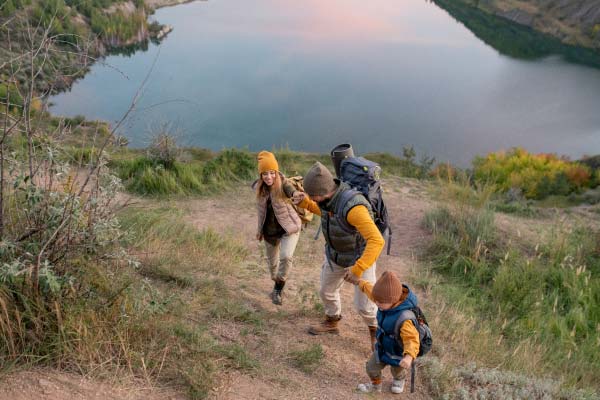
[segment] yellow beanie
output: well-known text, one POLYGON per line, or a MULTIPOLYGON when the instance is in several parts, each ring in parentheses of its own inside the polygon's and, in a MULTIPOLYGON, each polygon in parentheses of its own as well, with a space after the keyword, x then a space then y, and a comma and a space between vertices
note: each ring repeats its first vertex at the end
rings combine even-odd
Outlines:
POLYGON ((258 155, 258 170, 260 174, 269 171, 273 170, 275 171, 279 171, 278 163, 275 157, 271 152, 265 151, 261 151, 258 155))

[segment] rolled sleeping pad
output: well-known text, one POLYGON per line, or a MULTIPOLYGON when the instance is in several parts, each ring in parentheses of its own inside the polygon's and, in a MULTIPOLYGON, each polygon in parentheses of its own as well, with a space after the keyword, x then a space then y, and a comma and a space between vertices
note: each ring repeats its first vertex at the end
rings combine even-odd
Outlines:
POLYGON ((354 153, 351 144, 345 143, 339 145, 332 149, 330 153, 335 172, 338 179, 340 178, 340 171, 341 163, 345 158, 354 157, 354 153))

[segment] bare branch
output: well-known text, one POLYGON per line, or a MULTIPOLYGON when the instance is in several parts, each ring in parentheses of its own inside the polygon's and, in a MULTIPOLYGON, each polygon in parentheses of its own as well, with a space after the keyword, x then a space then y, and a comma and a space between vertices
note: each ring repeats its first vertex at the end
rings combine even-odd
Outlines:
POLYGON ((110 142, 111 139, 123 123, 134 110, 141 96, 142 92, 152 73, 157 62, 160 52, 160 47, 147 74, 136 92, 128 109, 112 130, 100 148, 98 155, 98 160, 90 166, 90 170, 86 178, 79 191, 78 196, 80 196, 84 191, 91 177, 95 172, 99 165, 99 161, 105 149, 110 142))

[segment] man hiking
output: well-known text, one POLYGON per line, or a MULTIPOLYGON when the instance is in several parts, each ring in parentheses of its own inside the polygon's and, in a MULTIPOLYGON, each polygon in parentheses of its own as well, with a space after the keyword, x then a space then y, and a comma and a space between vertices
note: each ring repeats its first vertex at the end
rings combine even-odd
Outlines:
MULTIPOLYGON (((324 305, 326 319, 319 325, 309 327, 309 333, 316 335, 327 333, 339 334, 338 323, 342 317, 341 310, 340 289, 344 281, 344 277, 350 274, 374 284, 376 280, 376 261, 385 244, 383 237, 374 222, 370 204, 362 194, 356 193, 350 197, 343 194, 351 189, 349 185, 333 177, 330 171, 317 161, 309 170, 304 178, 304 193, 297 191, 293 193, 293 201, 299 206, 321 216, 321 226, 325 239, 325 260, 322 266, 320 280, 320 297, 324 305), (348 226, 352 228, 352 232, 348 231, 348 226)), ((375 335, 377 328, 377 306, 363 293, 355 287, 354 305, 369 329, 371 349, 376 341, 375 335)))

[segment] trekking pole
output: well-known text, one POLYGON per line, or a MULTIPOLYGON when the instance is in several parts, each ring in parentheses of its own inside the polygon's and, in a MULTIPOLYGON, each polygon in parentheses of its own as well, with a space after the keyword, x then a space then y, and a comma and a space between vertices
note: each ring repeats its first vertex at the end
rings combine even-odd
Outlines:
POLYGON ((416 362, 413 361, 412 365, 411 363, 411 371, 410 388, 410 392, 413 393, 414 393, 415 378, 416 370, 416 362))
POLYGON ((318 229, 314 237, 314 240, 317 240, 320 234, 322 227, 320 223, 318 226, 318 229))

